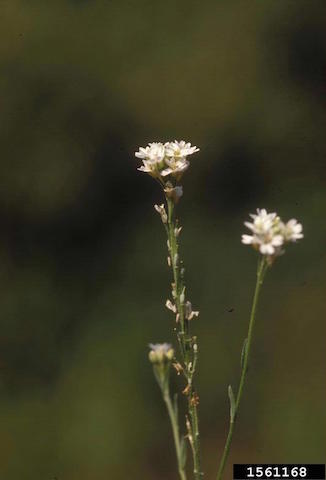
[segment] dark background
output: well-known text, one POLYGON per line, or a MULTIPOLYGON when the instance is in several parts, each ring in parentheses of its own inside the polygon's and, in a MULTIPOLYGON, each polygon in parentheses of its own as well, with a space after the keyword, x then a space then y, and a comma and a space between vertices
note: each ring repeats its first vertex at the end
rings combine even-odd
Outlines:
POLYGON ((199 380, 202 444, 206 475, 213 480, 228 426, 227 384, 238 385, 240 352, 246 331, 255 277, 256 254, 239 242, 248 213, 262 206, 277 212, 286 219, 294 217, 304 224, 305 239, 287 249, 267 276, 260 305, 250 369, 229 463, 325 463, 326 429, 325 402, 325 196, 325 2, 316 0, 180 1, 1 0, 0 5, 1 28, 0 55, 0 153, 0 480, 33 480, 176 479, 174 450, 167 417, 147 359, 149 341, 174 341, 172 316, 163 307, 169 292, 170 273, 167 268, 165 234, 152 204, 162 202, 159 187, 151 178, 138 172, 134 151, 149 141, 184 139, 201 147, 184 178, 184 196, 178 208, 183 227, 182 248, 191 300, 202 315, 192 323, 200 344, 199 380))

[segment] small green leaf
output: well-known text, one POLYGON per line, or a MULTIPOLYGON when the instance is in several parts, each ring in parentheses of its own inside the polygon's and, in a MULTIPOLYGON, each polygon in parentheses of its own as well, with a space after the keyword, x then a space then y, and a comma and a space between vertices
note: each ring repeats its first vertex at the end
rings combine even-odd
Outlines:
POLYGON ((185 441, 184 437, 181 437, 180 442, 180 465, 182 469, 184 469, 186 464, 187 454, 187 445, 185 441))
POLYGON ((249 339, 245 338, 242 348, 241 355, 241 369, 243 368, 245 357, 247 346, 248 340, 249 339))
POLYGON ((235 416, 236 410, 236 406, 234 394, 232 388, 230 384, 228 387, 228 393, 230 401, 230 417, 231 423, 233 423, 235 416))

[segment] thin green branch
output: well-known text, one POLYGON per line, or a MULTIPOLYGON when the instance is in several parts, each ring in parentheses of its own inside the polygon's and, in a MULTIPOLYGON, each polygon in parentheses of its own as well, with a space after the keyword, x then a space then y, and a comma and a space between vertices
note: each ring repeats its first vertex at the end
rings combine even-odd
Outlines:
MULTIPOLYGON (((238 392, 233 406, 231 399, 230 422, 229 429, 223 453, 220 463, 217 475, 217 480, 221 480, 222 478, 226 463, 229 453, 233 435, 234 427, 237 416, 245 382, 248 366, 249 358, 253 335, 253 331, 255 323, 256 313, 260 291, 267 268, 268 267, 264 256, 259 259, 257 271, 257 277, 251 312, 247 337, 244 344, 244 349, 242 357, 242 368, 238 392)), ((232 388, 231 393, 232 395, 232 388)))
POLYGON ((185 469, 185 447, 183 439, 180 438, 178 418, 178 415, 176 410, 173 406, 170 395, 168 390, 162 393, 168 412, 172 428, 174 440, 177 459, 179 476, 180 476, 180 480, 187 480, 185 469))

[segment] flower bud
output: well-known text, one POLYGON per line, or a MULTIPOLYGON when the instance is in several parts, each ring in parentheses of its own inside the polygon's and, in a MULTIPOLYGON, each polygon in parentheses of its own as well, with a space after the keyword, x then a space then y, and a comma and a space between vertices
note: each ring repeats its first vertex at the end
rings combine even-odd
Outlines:
POLYGON ((151 344, 149 345, 151 349, 149 353, 149 359, 151 363, 158 364, 168 363, 171 362, 174 356, 174 351, 171 345, 172 344, 165 343, 161 344, 151 344))

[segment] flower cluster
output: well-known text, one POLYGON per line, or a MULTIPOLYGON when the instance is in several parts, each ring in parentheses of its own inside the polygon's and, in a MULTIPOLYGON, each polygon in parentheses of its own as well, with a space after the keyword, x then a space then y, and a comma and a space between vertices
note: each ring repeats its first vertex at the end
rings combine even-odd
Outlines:
POLYGON ((136 157, 142 159, 143 165, 137 169, 163 181, 166 178, 174 178, 178 181, 182 175, 188 168, 190 164, 186 157, 196 152, 200 149, 184 141, 179 141, 175 140, 174 142, 160 143, 154 142, 145 147, 140 147, 138 152, 134 153, 136 157))
POLYGON ((164 344, 157 343, 159 344, 149 344, 150 349, 151 349, 149 353, 149 360, 153 363, 160 363, 158 364, 170 362, 173 359, 174 355, 174 351, 170 343, 162 343, 164 344))
POLYGON ((294 242, 299 239, 303 238, 302 225, 294 219, 290 220, 285 224, 276 213, 269 213, 264 209, 257 209, 257 214, 251 214, 252 222, 244 222, 245 226, 250 229, 253 235, 242 234, 242 243, 251 245, 261 253, 271 259, 283 253, 283 247, 285 243, 294 242))

